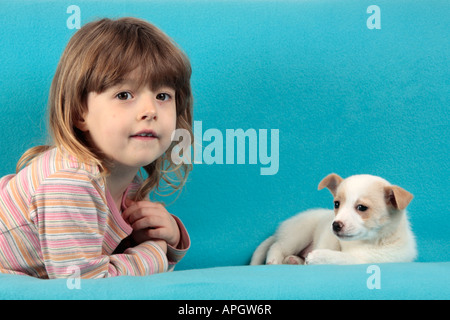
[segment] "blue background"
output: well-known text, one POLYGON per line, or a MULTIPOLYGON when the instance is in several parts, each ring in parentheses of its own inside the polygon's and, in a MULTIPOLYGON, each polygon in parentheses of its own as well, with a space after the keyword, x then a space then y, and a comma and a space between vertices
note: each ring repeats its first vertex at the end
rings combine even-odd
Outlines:
POLYGON ((168 209, 183 220, 191 236, 192 247, 176 270, 247 264, 256 246, 274 231, 280 222, 300 211, 315 207, 332 207, 332 198, 328 191, 317 191, 317 185, 323 177, 332 172, 346 176, 362 173, 378 175, 409 190, 415 197, 408 209, 411 223, 418 242, 420 262, 449 260, 449 135, 449 11, 449 1, 315 0, 311 1, 191 1, 112 1, 104 2, 82 1, 0 1, 0 115, 0 175, 13 173, 18 159, 27 148, 46 142, 46 109, 49 87, 60 56, 74 31, 67 28, 67 7, 73 4, 80 6, 82 24, 103 17, 135 16, 148 20, 162 29, 182 47, 190 58, 193 69, 192 83, 195 100, 194 119, 202 122, 203 129, 216 128, 225 134, 225 129, 279 129, 279 172, 272 176, 260 176, 260 165, 196 165, 182 194, 168 209), (368 6, 373 4, 381 7, 381 30, 369 30, 366 25, 368 6))

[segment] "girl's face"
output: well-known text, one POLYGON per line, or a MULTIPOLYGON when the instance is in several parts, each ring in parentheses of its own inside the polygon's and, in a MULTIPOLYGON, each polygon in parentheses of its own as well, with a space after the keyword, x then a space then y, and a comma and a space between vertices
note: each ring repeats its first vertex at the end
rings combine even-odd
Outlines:
POLYGON ((148 87, 138 87, 133 76, 134 72, 139 72, 138 68, 119 84, 108 89, 101 93, 89 92, 87 102, 88 110, 76 127, 88 133, 91 141, 114 162, 114 170, 121 169, 136 169, 149 164, 157 159, 167 150, 171 143, 171 136, 176 127, 176 111, 175 90, 169 87, 162 87, 155 91, 151 91, 148 87))

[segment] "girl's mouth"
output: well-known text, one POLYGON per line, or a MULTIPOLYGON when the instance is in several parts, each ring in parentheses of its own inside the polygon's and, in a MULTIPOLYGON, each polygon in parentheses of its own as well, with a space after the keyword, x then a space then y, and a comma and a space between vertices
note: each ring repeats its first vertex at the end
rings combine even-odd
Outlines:
POLYGON ((156 133, 154 131, 150 130, 143 130, 145 131, 141 131, 135 134, 130 136, 132 138, 142 139, 146 140, 153 139, 157 139, 158 137, 156 133))

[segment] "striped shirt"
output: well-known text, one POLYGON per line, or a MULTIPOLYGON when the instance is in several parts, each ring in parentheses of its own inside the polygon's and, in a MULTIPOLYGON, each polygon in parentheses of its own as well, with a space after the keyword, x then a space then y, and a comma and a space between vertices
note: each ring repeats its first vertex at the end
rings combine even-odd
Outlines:
MULTIPOLYGON (((53 148, 36 157, 31 163, 16 174, 7 175, 0 179, 0 273, 23 274, 41 278, 64 278, 72 275, 75 270, 79 271, 82 278, 98 278, 122 275, 146 275, 173 270, 174 266, 185 254, 190 245, 189 237, 185 228, 179 219, 174 217, 180 229, 181 239, 178 248, 168 247, 166 255, 154 241, 146 241, 133 247, 128 247, 121 253, 113 253, 119 244, 132 233, 132 228, 123 219, 105 185, 97 166, 79 162, 76 158, 63 151, 53 148)), ((124 193, 123 199, 137 191, 141 181, 137 176, 124 193)), ((121 209, 126 209, 124 200, 121 209)))

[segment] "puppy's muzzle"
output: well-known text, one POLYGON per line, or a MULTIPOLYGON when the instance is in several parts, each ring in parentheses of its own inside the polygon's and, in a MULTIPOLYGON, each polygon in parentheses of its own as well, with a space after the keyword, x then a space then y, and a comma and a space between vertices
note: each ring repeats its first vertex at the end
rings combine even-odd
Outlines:
POLYGON ((332 224, 333 231, 337 233, 337 232, 341 231, 344 226, 344 224, 340 221, 334 221, 332 224))

